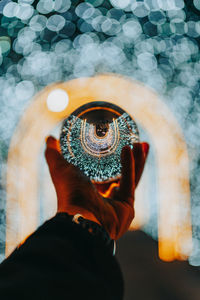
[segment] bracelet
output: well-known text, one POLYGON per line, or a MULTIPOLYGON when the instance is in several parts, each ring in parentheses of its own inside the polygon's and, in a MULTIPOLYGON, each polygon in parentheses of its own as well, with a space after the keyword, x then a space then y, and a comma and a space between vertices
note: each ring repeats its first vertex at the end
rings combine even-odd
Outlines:
POLYGON ((114 256, 116 252, 116 244, 115 240, 112 240, 107 232, 102 226, 97 223, 90 220, 84 218, 81 214, 77 214, 73 216, 71 215, 69 215, 65 212, 61 212, 57 213, 57 216, 70 217, 71 221, 77 224, 85 230, 86 230, 92 235, 98 238, 102 241, 104 245, 108 248, 112 255, 114 256))

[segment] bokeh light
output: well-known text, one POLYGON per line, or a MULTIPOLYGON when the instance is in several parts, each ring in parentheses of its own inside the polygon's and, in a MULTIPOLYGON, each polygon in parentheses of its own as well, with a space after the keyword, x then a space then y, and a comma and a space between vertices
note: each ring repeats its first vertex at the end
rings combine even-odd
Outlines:
MULTIPOLYGON (((83 1, 75 0, 20 0, 16 1, 2 0, 0 4, 0 84, 1 90, 0 101, 1 107, 0 142, 1 169, 5 164, 10 140, 17 122, 33 96, 46 86, 54 82, 65 81, 79 77, 85 77, 107 72, 121 74, 142 82, 157 92, 173 112, 181 126, 187 142, 190 157, 191 187, 191 202, 194 245, 194 251, 189 262, 196 265, 200 260, 200 221, 199 216, 200 204, 199 200, 200 186, 200 162, 199 147, 200 133, 198 129, 200 124, 200 58, 199 54, 200 36, 200 0, 185 1, 181 0, 164 1, 160 0, 106 0, 87 0, 83 1)), ((144 230, 157 239, 156 209, 152 209, 149 222, 144 230)), ((1 205, 1 219, 5 219, 5 206, 1 205)), ((1 235, 0 240, 4 246, 5 236, 1 235)), ((2 183, 2 194, 4 190, 4 183, 2 183)))

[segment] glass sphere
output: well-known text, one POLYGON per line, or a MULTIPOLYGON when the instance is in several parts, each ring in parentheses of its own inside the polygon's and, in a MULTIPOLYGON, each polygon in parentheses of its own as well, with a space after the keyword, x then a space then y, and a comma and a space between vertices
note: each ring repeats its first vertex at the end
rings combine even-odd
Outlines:
POLYGON ((121 168, 120 158, 122 149, 126 144, 134 148, 134 143, 139 141, 139 132, 136 124, 129 114, 119 107, 113 104, 103 101, 95 101, 84 105, 75 110, 69 117, 64 120, 62 127, 60 138, 61 151, 64 158, 70 163, 78 167, 83 171, 85 175, 89 177, 92 182, 101 183, 111 182, 120 178, 121 168))

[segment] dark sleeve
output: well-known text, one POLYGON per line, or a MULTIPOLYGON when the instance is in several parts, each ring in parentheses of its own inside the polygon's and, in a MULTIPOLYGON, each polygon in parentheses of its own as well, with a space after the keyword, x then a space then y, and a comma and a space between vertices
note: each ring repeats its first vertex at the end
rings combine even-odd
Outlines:
POLYGON ((116 260, 104 245, 102 241, 91 235, 89 232, 67 218, 62 218, 58 215, 53 218, 45 222, 36 232, 31 235, 21 247, 17 248, 8 258, 4 260, 0 266, 0 297, 2 300, 13 299, 35 299, 39 300, 64 299, 74 300, 78 299, 97 300, 121 300, 123 297, 123 282, 121 272, 118 264, 116 260))

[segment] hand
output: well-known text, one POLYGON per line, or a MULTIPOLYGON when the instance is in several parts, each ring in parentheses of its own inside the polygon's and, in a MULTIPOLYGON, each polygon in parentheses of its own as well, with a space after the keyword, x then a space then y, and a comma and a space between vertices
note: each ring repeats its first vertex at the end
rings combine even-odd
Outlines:
POLYGON ((121 158, 122 169, 121 174, 121 178, 116 187, 116 185, 110 188, 106 198, 102 196, 101 189, 96 186, 76 167, 66 161, 63 157, 60 151, 59 141, 50 136, 47 140, 47 146, 45 154, 52 180, 54 184, 57 195, 58 207, 58 212, 66 212, 71 215, 80 214, 85 218, 96 222, 103 226, 112 239, 117 239, 123 235, 128 229, 134 217, 134 195, 135 189, 141 177, 147 156, 149 147, 148 143, 138 143, 134 145, 133 150, 127 146, 122 149, 121 158))

